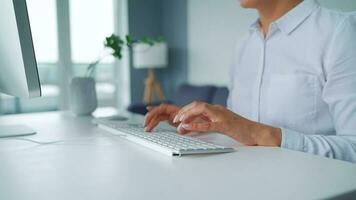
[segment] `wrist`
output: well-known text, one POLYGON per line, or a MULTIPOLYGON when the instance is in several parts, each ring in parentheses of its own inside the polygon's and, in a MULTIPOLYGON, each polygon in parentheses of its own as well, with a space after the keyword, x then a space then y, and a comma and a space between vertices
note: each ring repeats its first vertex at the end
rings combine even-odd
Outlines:
POLYGON ((262 130, 259 123, 254 122, 244 118, 239 117, 235 119, 237 120, 227 124, 232 125, 230 126, 225 126, 228 127, 226 132, 224 132, 225 134, 226 135, 233 138, 241 143, 242 143, 249 146, 253 146, 262 145, 258 143, 261 141, 258 137, 261 130, 262 130))
POLYGON ((221 132, 228 136, 233 138, 238 141, 246 145, 253 146, 273 146, 277 147, 281 146, 281 129, 265 125, 260 123, 254 122, 245 118, 237 116, 234 120, 230 121, 222 128, 221 132))
POLYGON ((261 124, 255 123, 250 133, 251 133, 253 140, 254 138, 254 143, 258 146, 267 146, 280 147, 281 145, 282 138, 281 129, 265 125, 261 124))

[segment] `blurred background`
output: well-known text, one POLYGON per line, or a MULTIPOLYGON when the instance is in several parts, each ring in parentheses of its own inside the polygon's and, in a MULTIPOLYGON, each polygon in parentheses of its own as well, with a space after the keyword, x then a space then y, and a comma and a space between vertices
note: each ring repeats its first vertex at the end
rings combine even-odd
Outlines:
MULTIPOLYGON (((34 43, 43 93, 43 98, 23 99, 0 94, 0 114, 7 114, 64 110, 68 108, 68 83, 73 76, 84 76, 87 66, 98 57, 103 48, 104 38, 114 33, 121 36, 130 34, 137 38, 147 36, 153 37, 162 36, 167 41, 169 48, 169 67, 156 70, 156 77, 161 83, 167 99, 173 99, 176 88, 182 84, 227 86, 229 82, 228 71, 232 61, 235 48, 239 43, 239 39, 245 34, 249 26, 258 17, 255 11, 240 8, 237 0, 27 0, 34 43)), ((133 68, 128 52, 124 52, 124 58, 119 61, 112 58, 107 58, 100 63, 94 74, 97 83, 96 87, 98 96, 99 107, 110 107, 120 109, 126 109, 130 104, 142 101, 144 87, 143 82, 146 76, 147 71, 133 68)), ((319 0, 322 6, 332 9, 348 11, 356 11, 356 0, 319 0)))

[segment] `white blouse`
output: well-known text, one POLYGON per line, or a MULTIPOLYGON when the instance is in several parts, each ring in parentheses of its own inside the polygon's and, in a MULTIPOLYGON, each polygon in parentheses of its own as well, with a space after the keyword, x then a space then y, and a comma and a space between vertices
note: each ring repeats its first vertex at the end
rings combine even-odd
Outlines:
POLYGON ((231 110, 251 120, 281 128, 282 132, 282 148, 306 152, 333 158, 356 162, 356 15, 352 13, 345 13, 328 10, 319 6, 315 0, 305 0, 285 15, 270 25, 266 39, 261 33, 258 20, 252 25, 249 33, 240 47, 234 64, 231 70, 232 80, 228 105, 231 110))

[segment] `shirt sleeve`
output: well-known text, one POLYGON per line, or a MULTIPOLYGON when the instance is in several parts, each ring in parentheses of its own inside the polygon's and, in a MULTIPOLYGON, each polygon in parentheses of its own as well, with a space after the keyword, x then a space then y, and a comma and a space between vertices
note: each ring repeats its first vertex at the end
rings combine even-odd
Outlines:
POLYGON ((316 135, 305 135, 292 130, 282 128, 282 140, 281 147, 284 148, 299 151, 310 153, 323 156, 352 162, 356 162, 356 137, 351 135, 347 136, 336 135, 332 136, 316 135))
POLYGON ((322 96, 323 100, 328 104, 330 112, 333 117, 334 126, 336 132, 332 135, 325 135, 321 133, 317 135, 307 135, 288 129, 282 128, 282 142, 281 147, 294 150, 306 152, 347 161, 356 162, 356 19, 355 14, 349 14, 337 27, 330 44, 324 60, 324 69, 326 78, 326 82, 323 89, 322 96))

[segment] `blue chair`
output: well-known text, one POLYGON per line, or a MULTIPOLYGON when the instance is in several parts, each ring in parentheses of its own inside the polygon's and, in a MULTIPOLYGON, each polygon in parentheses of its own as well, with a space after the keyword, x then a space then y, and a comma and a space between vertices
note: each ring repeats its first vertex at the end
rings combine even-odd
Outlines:
MULTIPOLYGON (((226 106, 227 99, 229 91, 226 87, 205 86, 195 86, 187 84, 182 84, 176 91, 174 95, 174 101, 167 101, 164 103, 171 103, 179 106, 183 106, 188 104, 194 101, 201 101, 206 102, 212 104, 217 104, 221 105, 226 106)), ((128 108, 128 112, 129 111, 133 113, 145 115, 147 112, 147 108, 146 110, 147 105, 142 103, 131 104, 128 108)), ((162 102, 155 102, 150 105, 156 106, 162 102)))

